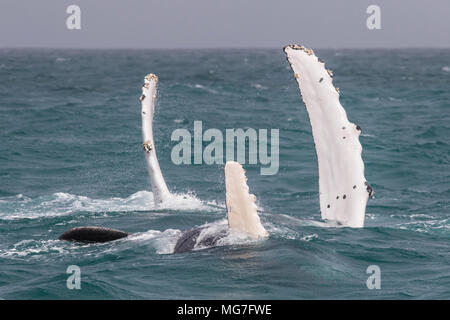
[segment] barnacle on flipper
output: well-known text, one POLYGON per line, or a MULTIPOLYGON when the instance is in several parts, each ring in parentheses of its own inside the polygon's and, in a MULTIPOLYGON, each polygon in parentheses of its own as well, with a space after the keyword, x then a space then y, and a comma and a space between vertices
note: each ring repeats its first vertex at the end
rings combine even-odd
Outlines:
POLYGON ((284 51, 286 51, 286 47, 287 49, 288 47, 295 50, 301 50, 308 54, 309 55, 314 55, 314 51, 311 49, 307 48, 303 46, 299 46, 299 45, 294 44, 292 45, 288 45, 284 47, 284 51))
POLYGON ((333 71, 331 69, 327 69, 327 71, 330 77, 333 78, 333 71))
POLYGON ((284 51, 287 47, 289 47, 296 50, 303 50, 306 48, 303 46, 301 46, 294 44, 290 45, 288 45, 284 47, 284 51))
POLYGON ((375 193, 373 190, 373 188, 369 185, 367 181, 365 182, 366 188, 367 193, 368 191, 369 197, 369 198, 373 198, 375 193))
POLYGON ((153 147, 150 141, 145 141, 143 144, 143 148, 145 152, 149 153, 153 148, 153 147))
POLYGON ((151 74, 147 74, 145 77, 145 80, 149 81, 154 80, 156 82, 158 82, 158 78, 155 74, 149 73, 151 74))

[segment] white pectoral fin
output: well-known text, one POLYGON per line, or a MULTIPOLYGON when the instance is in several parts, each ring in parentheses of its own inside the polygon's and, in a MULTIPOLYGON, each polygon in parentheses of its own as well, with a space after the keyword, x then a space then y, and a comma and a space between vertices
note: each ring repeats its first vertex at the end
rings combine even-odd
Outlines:
POLYGON ((155 107, 156 93, 156 87, 158 79, 155 74, 150 74, 145 77, 142 89, 142 94, 139 99, 141 103, 142 130, 143 140, 143 147, 145 154, 149 176, 155 201, 156 204, 168 200, 170 197, 170 193, 166 185, 164 178, 162 174, 156 154, 156 150, 154 142, 153 131, 153 120, 155 107))
POLYGON ((336 221, 343 225, 353 227, 363 227, 367 200, 373 193, 364 176, 364 165, 361 155, 363 149, 358 139, 362 128, 348 121, 346 112, 339 101, 339 90, 333 86, 331 70, 325 70, 325 64, 316 57, 313 51, 302 46, 293 45, 283 48, 291 65, 309 116, 318 160, 320 205, 321 215, 323 219, 336 221))
POLYGON ((248 234, 250 237, 255 239, 267 236, 269 233, 264 229, 257 212, 257 208, 255 203, 256 198, 253 194, 249 194, 249 190, 246 180, 245 171, 239 163, 232 161, 228 161, 225 166, 226 201, 228 222, 230 230, 232 230, 248 234))

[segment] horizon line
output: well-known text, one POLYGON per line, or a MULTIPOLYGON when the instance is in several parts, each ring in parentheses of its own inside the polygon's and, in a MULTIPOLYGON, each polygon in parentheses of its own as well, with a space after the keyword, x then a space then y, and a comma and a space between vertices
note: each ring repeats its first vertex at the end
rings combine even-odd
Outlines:
MULTIPOLYGON (((283 49, 284 46, 279 47, 273 46, 257 46, 251 47, 235 46, 221 47, 223 46, 211 47, 135 47, 97 47, 81 46, 79 47, 65 46, 0 46, 0 50, 15 50, 20 49, 27 50, 31 49, 44 50, 48 49, 51 50, 276 50, 283 49)), ((341 46, 343 47, 335 46, 305 46, 317 50, 409 50, 428 49, 435 50, 450 49, 450 46, 422 46, 418 47, 410 46, 386 47, 363 47, 341 46)))

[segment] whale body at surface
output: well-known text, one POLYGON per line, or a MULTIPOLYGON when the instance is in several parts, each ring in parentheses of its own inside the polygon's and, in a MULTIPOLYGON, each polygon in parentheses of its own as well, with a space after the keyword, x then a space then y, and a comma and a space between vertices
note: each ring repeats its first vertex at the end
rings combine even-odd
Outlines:
POLYGON ((77 227, 69 230, 60 235, 58 239, 61 240, 77 242, 88 243, 100 243, 112 241, 127 237, 129 234, 126 232, 119 230, 107 228, 91 226, 84 227, 77 227))

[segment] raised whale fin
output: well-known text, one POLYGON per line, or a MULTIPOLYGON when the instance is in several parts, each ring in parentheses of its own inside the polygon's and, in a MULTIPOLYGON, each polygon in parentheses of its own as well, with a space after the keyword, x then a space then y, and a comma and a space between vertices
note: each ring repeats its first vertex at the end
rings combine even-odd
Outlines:
POLYGON ((247 179, 245 175, 245 171, 239 163, 232 161, 228 161, 225 165, 226 202, 228 222, 230 230, 234 230, 248 234, 252 238, 258 238, 267 236, 268 232, 263 227, 257 212, 257 208, 255 203, 256 198, 253 194, 249 194, 249 188, 247 184, 247 179))
POLYGON ((339 101, 339 89, 333 86, 331 70, 326 70, 323 62, 315 56, 313 50, 297 45, 291 45, 284 48, 288 60, 293 70, 310 119, 318 162, 319 174, 319 194, 321 215, 323 219, 333 220, 343 225, 353 227, 363 227, 367 200, 373 193, 364 176, 364 165, 361 155, 363 149, 358 139, 362 128, 348 121, 346 112, 339 101))
POLYGON ((156 88, 158 80, 157 76, 153 74, 148 74, 144 80, 144 84, 142 88, 142 94, 140 98, 141 106, 143 145, 144 150, 153 193, 156 204, 160 203, 169 199, 171 194, 168 189, 161 171, 157 157, 153 134, 153 120, 155 108, 156 92, 156 88))

